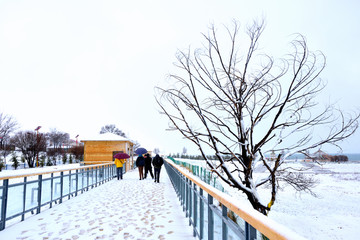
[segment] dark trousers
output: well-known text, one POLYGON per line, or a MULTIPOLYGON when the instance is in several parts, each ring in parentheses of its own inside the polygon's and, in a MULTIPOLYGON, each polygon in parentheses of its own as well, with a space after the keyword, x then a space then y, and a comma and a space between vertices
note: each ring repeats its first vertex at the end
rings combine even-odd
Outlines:
POLYGON ((161 168, 154 168, 155 179, 156 180, 154 181, 159 183, 160 173, 161 168))
POLYGON ((147 177, 148 171, 149 171, 152 178, 154 178, 153 172, 152 171, 152 167, 150 166, 146 166, 145 164, 145 179, 147 177))
POLYGON ((138 166, 139 172, 139 176, 140 180, 144 179, 144 166, 138 166))
POLYGON ((123 167, 118 167, 117 169, 116 167, 117 177, 118 180, 123 178, 123 167))

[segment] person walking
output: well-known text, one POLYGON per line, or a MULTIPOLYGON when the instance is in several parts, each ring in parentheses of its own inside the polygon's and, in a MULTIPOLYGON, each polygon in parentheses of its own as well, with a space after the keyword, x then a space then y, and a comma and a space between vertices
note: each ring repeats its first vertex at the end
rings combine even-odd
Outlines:
POLYGON ((155 181, 153 181, 159 183, 160 173, 161 168, 164 162, 163 158, 161 157, 157 154, 156 155, 153 159, 152 163, 154 167, 155 181))
POLYGON ((140 177, 139 181, 140 180, 144 179, 144 172, 145 158, 141 155, 143 154, 139 154, 139 155, 136 161, 136 166, 138 167, 139 171, 139 179, 140 177))
POLYGON ((114 165, 115 163, 116 167, 117 179, 119 180, 123 178, 123 165, 126 160, 127 159, 121 159, 115 158, 114 165))
POLYGON ((154 178, 154 176, 152 170, 152 159, 149 153, 147 153, 144 155, 145 161, 145 180, 147 177, 148 172, 149 172, 153 180, 154 178))

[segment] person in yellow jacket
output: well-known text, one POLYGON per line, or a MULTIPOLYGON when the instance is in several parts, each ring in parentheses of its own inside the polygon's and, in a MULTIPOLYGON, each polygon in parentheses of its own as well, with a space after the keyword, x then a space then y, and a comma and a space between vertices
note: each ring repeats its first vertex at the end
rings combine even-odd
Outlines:
POLYGON ((122 179, 123 171, 123 165, 126 160, 127 159, 119 159, 115 158, 114 164, 116 165, 117 174, 117 178, 118 180, 122 179))

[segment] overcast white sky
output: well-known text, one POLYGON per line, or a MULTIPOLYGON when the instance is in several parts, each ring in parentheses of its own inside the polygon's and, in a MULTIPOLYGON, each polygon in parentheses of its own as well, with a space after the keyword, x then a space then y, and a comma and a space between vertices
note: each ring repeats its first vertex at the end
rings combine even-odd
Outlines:
MULTIPOLYGON (((325 102, 336 99, 338 106, 348 111, 359 110, 360 68, 360 16, 358 12, 360 8, 360 2, 356 0, 334 1, 336 0, 267 1, 225 0, 227 1, 201 0, 164 1, 160 0, 147 1, 143 0, 131 1, 112 0, 102 1, 60 1, 38 0, 26 1, 0 0, 0 112, 11 115, 19 122, 22 130, 32 130, 39 125, 43 127, 40 131, 48 131, 51 127, 69 133, 72 139, 79 133, 80 139, 98 133, 102 125, 114 124, 143 146, 152 150, 155 146, 166 152, 181 152, 183 147, 187 147, 189 152, 194 151, 192 145, 182 140, 180 134, 166 132, 168 119, 158 113, 154 97, 154 86, 161 84, 172 69, 176 51, 185 49, 189 46, 196 47, 201 45, 201 32, 206 33, 210 23, 229 25, 234 18, 245 25, 254 19, 265 16, 267 23, 263 39, 264 46, 274 52, 283 50, 284 44, 290 42, 292 33, 301 33, 307 38, 310 50, 321 50, 326 55, 328 65, 321 76, 329 82, 323 98, 325 102)), ((360 152, 359 144, 360 132, 342 144, 344 152, 360 152)))

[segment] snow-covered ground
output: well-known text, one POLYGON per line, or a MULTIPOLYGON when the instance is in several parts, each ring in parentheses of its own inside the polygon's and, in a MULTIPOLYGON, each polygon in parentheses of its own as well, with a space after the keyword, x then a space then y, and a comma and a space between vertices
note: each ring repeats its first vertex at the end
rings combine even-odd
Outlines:
POLYGON ((327 163, 321 166, 316 165, 307 173, 313 175, 319 182, 319 183, 313 190, 317 197, 315 197, 307 193, 298 194, 291 187, 287 186, 278 193, 277 200, 270 213, 269 217, 288 227, 303 236, 309 239, 340 239, 353 240, 360 239, 360 163, 327 163))
MULTIPOLYGON (((269 217, 294 231, 307 239, 354 240, 360 239, 360 161, 355 161, 344 163, 324 163, 320 165, 315 163, 299 161, 290 161, 285 164, 298 169, 302 167, 308 169, 304 172, 309 176, 312 176, 319 182, 313 190, 316 195, 316 197, 308 193, 302 193, 296 192, 291 186, 286 186, 278 192, 277 199, 270 212, 269 217)), ((226 188, 226 191, 241 201, 243 205, 250 205, 243 194, 232 188, 226 188)), ((190 163, 205 166, 201 161, 191 160, 185 160, 190 163)), ((259 190, 260 197, 265 200, 270 196, 262 194, 259 190)))
MULTIPOLYGON (((164 167, 160 177, 160 183, 154 183, 152 179, 139 180, 137 169, 126 173, 123 180, 113 180, 71 199, 33 216, 28 218, 23 222, 16 223, 0 231, 0 240, 27 239, 27 240, 50 239, 161 239, 194 239, 192 236, 192 228, 188 226, 188 221, 185 217, 175 192, 168 177, 164 167)), ((2 175, 7 174, 4 171, 2 175)))
MULTIPOLYGON (((8 227, 0 233, 0 239, 22 239, 94 239, 99 238, 112 239, 192 239, 191 229, 188 225, 164 168, 161 175, 161 184, 155 184, 149 179, 139 182, 137 170, 127 173, 122 181, 111 181, 79 196, 63 203, 21 222, 8 227)), ((303 166, 312 167, 305 172, 318 180, 319 184, 313 189, 317 196, 317 198, 307 193, 297 193, 288 185, 279 191, 276 202, 271 211, 269 217, 308 239, 355 240, 360 238, 360 162, 339 163, 327 163, 320 165, 298 161, 291 164, 295 167, 303 166)), ((245 204, 248 204, 241 193, 232 190, 231 194, 245 204)))

